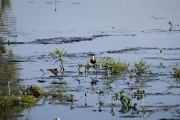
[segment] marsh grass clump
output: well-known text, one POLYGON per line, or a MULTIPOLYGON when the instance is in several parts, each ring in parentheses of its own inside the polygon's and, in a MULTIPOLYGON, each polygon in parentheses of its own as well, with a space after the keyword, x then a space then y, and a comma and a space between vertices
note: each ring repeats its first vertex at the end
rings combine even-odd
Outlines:
POLYGON ((108 73, 108 69, 112 74, 115 73, 113 74, 125 72, 128 68, 130 64, 131 63, 121 62, 119 58, 116 62, 116 59, 108 57, 104 57, 101 61, 102 65, 102 69, 106 70, 106 73, 108 73))
POLYGON ((130 109, 136 110, 137 108, 136 109, 137 103, 133 103, 135 104, 131 105, 131 100, 133 100, 123 94, 126 92, 123 90, 122 90, 118 93, 120 94, 119 97, 120 95, 119 100, 121 101, 122 105, 122 107, 120 111, 123 113, 129 112, 130 109))
POLYGON ((113 58, 107 57, 103 57, 102 61, 101 59, 102 69, 106 70, 106 73, 108 73, 108 70, 112 69, 113 63, 114 65, 115 59, 113 58))
POLYGON ((28 94, 38 97, 46 94, 46 93, 43 88, 41 88, 35 85, 31 85, 29 89, 29 93, 28 94))
POLYGON ((20 101, 20 98, 13 96, 0 96, 0 106, 10 106, 19 105, 20 101))
POLYGON ((115 116, 114 109, 115 103, 111 103, 111 115, 114 116, 115 116))
POLYGON ((83 75, 83 71, 82 73, 80 69, 83 67, 85 68, 84 72, 85 71, 86 72, 86 65, 82 64, 83 63, 78 63, 78 69, 79 75, 83 75))
POLYGON ((131 99, 125 96, 124 95, 125 91, 124 93, 124 90, 122 90, 118 93, 120 93, 120 100, 124 108, 125 107, 130 107, 131 106, 130 102, 131 104, 131 99))
POLYGON ((62 89, 59 91, 58 96, 60 98, 62 98, 64 95, 63 96, 64 88, 63 86, 62 89))
MULTIPOLYGON (((9 96, 0 96, 0 116, 2 117, 11 115, 15 115, 20 114, 22 113, 24 109, 29 109, 32 107, 25 105, 21 105, 21 97, 19 96, 9 95, 11 96, 7 95, 9 96)), ((14 118, 10 118, 8 119, 12 119, 14 118)))
POLYGON ((180 68, 173 68, 174 75, 173 76, 177 78, 180 78, 180 68))
POLYGON ((125 72, 128 68, 130 64, 131 63, 121 62, 119 58, 117 62, 116 60, 112 66, 112 69, 110 71, 113 73, 120 73, 125 72))
POLYGON ((0 46, 0 54, 3 53, 3 54, 6 53, 6 49, 5 46, 0 46))
POLYGON ((147 61, 146 61, 142 59, 138 62, 134 62, 134 71, 136 75, 140 76, 144 74, 148 74, 151 73, 150 66, 151 65, 147 65, 147 61))
POLYGON ((57 47, 55 51, 50 53, 50 54, 53 59, 58 59, 54 62, 56 62, 60 61, 60 71, 64 71, 65 70, 64 67, 63 63, 65 55, 66 57, 67 55, 67 50, 61 49, 63 50, 59 50, 57 47))
MULTIPOLYGON (((15 105, 11 106, 3 106, 5 107, 1 106, 0 109, 1 112, 0 113, 1 118, 3 116, 7 116, 8 117, 10 114, 10 116, 13 115, 21 114, 25 109, 29 109, 32 107, 29 106, 15 105)), ((14 119, 16 118, 7 118, 9 119, 14 119)))
POLYGON ((23 103, 27 103, 32 104, 36 103, 36 98, 32 95, 22 95, 21 98, 21 102, 23 103))
POLYGON ((56 87, 53 87, 53 89, 51 91, 52 96, 54 97, 58 96, 58 93, 56 87))
POLYGON ((80 71, 80 68, 84 67, 85 65, 81 63, 78 63, 78 71, 80 71))

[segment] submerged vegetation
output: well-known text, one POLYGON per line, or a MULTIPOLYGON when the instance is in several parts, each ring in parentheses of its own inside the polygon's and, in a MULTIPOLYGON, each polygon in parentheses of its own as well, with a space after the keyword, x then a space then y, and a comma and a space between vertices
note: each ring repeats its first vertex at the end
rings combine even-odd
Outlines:
POLYGON ((74 95, 72 94, 63 94, 64 90, 62 87, 62 90, 58 92, 55 88, 55 87, 50 91, 44 91, 44 89, 39 87, 35 85, 33 85, 24 90, 21 89, 22 91, 18 93, 18 92, 11 95, 3 95, 1 92, 0 99, 0 110, 2 114, 0 115, 5 115, 10 107, 15 110, 8 114, 15 114, 19 113, 19 109, 22 110, 21 113, 24 109, 28 109, 36 105, 38 105, 38 101, 44 98, 44 100, 48 100, 46 98, 50 97, 54 98, 58 98, 60 102, 61 101, 68 102, 69 101, 73 103, 74 101, 74 95), (66 97, 65 101, 63 99, 63 97, 66 97), (16 112, 16 108, 18 108, 17 110, 16 112), (2 112, 3 111, 5 112, 2 112))
POLYGON ((8 62, 14 59, 14 55, 12 51, 10 50, 11 51, 6 51, 4 46, 1 46, 0 44, 0 79, 14 80, 17 79, 17 71, 12 71, 14 68, 15 70, 17 65, 14 63, 10 63, 8 62))

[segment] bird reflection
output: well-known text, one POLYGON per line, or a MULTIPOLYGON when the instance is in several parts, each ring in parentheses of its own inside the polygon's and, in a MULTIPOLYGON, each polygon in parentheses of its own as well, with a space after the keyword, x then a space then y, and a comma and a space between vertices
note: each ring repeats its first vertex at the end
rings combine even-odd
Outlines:
POLYGON ((85 94, 85 106, 87 106, 86 98, 87 96, 87 91, 85 94))
POLYGON ((162 50, 160 50, 160 54, 158 58, 159 59, 164 59, 162 52, 162 50))
POLYGON ((162 51, 161 49, 160 52, 160 56, 159 54, 158 60, 160 64, 158 67, 159 68, 165 68, 165 65, 164 67, 162 63, 164 58, 162 52, 162 51))
POLYGON ((92 88, 94 88, 97 84, 97 82, 99 82, 97 79, 90 77, 92 79, 91 84, 92 88))
POLYGON ((164 67, 162 61, 163 63, 163 59, 158 59, 158 60, 160 64, 158 67, 159 68, 165 68, 165 65, 164 67))
POLYGON ((55 1, 55 12, 56 10, 56 0, 55 1))

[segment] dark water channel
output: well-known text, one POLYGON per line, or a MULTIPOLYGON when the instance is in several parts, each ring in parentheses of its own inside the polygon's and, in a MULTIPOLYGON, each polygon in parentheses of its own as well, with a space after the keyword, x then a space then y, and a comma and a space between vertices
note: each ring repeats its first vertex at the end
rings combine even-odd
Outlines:
POLYGON ((61 120, 100 120, 98 119, 107 120, 129 119, 138 120, 173 119, 177 120, 180 119, 180 79, 173 77, 173 68, 180 68, 180 1, 178 0, 150 0, 152 1, 130 0, 92 0, 88 1, 80 0, 37 0, 0 0, 0 119, 9 120, 9 119, 18 120, 39 120, 37 119, 52 120, 58 116, 61 120), (127 71, 117 75, 112 74, 108 71, 108 78, 105 70, 100 69, 94 72, 94 68, 90 68, 89 72, 85 72, 83 67, 78 72, 78 63, 86 64, 90 59, 93 52, 98 60, 102 60, 104 56, 108 56, 118 60, 119 57, 122 62, 131 63, 127 71), (19 104, 15 106, 10 106, 10 103, 5 104, 5 102, 11 99, 15 96, 21 99, 21 91, 28 89, 31 85, 35 85, 47 92, 52 92, 52 94, 46 96, 36 97, 36 104, 19 104), (142 59, 152 66, 150 66, 153 75, 138 77, 133 72, 133 79, 129 81, 130 70, 134 67, 134 62, 138 62, 142 59), (64 60, 64 66, 65 70, 62 75, 60 71, 57 76, 46 69, 59 68, 59 62, 56 62, 49 54, 57 48, 61 50, 64 48, 68 53, 64 60), (121 90, 125 91, 124 95, 131 100, 131 104, 137 103, 136 109, 132 107, 123 111, 123 105, 121 101, 114 99, 115 94, 120 92, 121 90), (147 91, 144 97, 138 96, 134 96, 138 89, 147 91), (54 95, 53 91, 64 95, 61 99, 54 95), (160 55, 160 50, 162 50, 164 59, 157 59, 160 55), (103 91, 104 94, 98 95, 98 91, 103 91), (92 86, 93 80, 97 80, 96 84, 92 86), (73 95, 74 102, 71 103, 71 95, 73 95), (84 93, 88 93, 87 97, 84 93))

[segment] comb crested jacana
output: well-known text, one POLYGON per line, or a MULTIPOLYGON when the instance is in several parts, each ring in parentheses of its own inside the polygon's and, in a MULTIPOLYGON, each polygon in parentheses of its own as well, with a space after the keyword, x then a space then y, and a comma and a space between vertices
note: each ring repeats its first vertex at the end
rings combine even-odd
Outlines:
POLYGON ((90 61, 93 65, 97 65, 98 63, 97 59, 95 58, 95 54, 92 54, 92 59, 91 57, 90 61))
POLYGON ((97 81, 93 81, 95 80, 91 81, 91 86, 94 87, 97 85, 97 81))
POLYGON ((58 73, 58 69, 56 68, 52 69, 48 69, 46 70, 51 71, 52 74, 57 75, 58 73))
POLYGON ((53 120, 60 120, 60 118, 58 117, 53 120))

